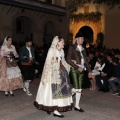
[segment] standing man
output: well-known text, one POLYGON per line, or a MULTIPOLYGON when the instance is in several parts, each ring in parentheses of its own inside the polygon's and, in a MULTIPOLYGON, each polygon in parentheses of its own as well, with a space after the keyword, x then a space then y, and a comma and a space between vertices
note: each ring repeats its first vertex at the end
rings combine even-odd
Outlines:
POLYGON ((88 63, 86 54, 85 50, 82 46, 84 39, 84 37, 82 33, 78 32, 75 37, 75 40, 72 46, 71 45, 68 51, 67 57, 67 61, 70 66, 71 64, 71 74, 73 82, 73 93, 77 93, 75 95, 76 99, 75 106, 74 110, 81 112, 83 112, 85 111, 81 108, 80 108, 79 104, 81 96, 82 89, 82 85, 84 70, 86 70, 87 69, 89 73, 88 75, 89 75, 90 77, 91 73, 90 74, 91 70, 88 63))
POLYGON ((29 83, 33 80, 34 76, 34 70, 33 63, 35 60, 33 47, 32 49, 31 45, 32 47, 32 42, 30 38, 26 38, 25 42, 25 46, 22 47, 19 54, 19 58, 21 65, 21 70, 24 80, 24 86, 23 90, 27 93, 27 95, 31 96, 32 95, 29 89, 29 83))

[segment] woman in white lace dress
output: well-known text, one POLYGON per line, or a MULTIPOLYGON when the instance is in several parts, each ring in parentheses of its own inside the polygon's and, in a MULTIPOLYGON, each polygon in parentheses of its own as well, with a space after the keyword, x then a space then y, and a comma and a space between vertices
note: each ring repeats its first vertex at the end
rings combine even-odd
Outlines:
POLYGON ((10 92, 11 97, 12 96, 14 96, 13 90, 14 90, 18 89, 23 88, 23 84, 21 72, 18 66, 17 65, 16 60, 15 62, 15 57, 18 57, 15 47, 12 44, 12 38, 7 36, 4 40, 4 42, 2 46, 1 47, 0 53, 1 59, 0 57, 1 61, 0 59, 1 64, 0 71, 0 91, 5 91, 5 96, 8 96, 10 92))
POLYGON ((70 80, 68 75, 69 69, 70 71, 70 67, 66 62, 64 56, 64 52, 63 50, 64 46, 64 42, 63 38, 59 38, 57 35, 53 40, 53 41, 49 50, 47 56, 43 71, 40 84, 34 104, 36 108, 42 110, 47 111, 48 115, 49 114, 53 111, 54 112, 53 115, 57 117, 65 117, 59 112, 67 111, 72 109, 72 102, 73 104, 71 91, 70 80))

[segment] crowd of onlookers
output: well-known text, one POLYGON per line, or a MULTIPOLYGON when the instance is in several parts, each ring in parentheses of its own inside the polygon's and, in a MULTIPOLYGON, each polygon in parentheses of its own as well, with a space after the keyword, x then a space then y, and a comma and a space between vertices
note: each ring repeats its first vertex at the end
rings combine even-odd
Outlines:
POLYGON ((96 46, 96 48, 93 46, 87 49, 88 59, 90 66, 91 66, 92 74, 91 78, 86 78, 88 77, 86 76, 85 76, 83 85, 86 86, 87 84, 86 85, 87 81, 85 84, 86 79, 88 79, 90 82, 90 90, 94 90, 98 89, 96 90, 104 92, 110 92, 108 91, 112 90, 113 94, 118 94, 119 97, 120 95, 120 50, 118 49, 113 49, 99 48, 99 50, 96 46))

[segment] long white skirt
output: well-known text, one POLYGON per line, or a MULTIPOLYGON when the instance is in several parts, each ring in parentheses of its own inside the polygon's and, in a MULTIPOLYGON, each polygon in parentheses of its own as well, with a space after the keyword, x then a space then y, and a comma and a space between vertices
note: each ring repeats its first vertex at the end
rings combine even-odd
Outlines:
POLYGON ((55 99, 52 98, 52 93, 51 84, 48 83, 44 84, 41 82, 40 84, 36 98, 36 102, 35 100, 34 104, 37 109, 39 109, 47 111, 51 111, 55 110, 62 111, 67 111, 72 109, 72 104, 73 102, 71 94, 70 96, 65 96, 61 98, 55 99))

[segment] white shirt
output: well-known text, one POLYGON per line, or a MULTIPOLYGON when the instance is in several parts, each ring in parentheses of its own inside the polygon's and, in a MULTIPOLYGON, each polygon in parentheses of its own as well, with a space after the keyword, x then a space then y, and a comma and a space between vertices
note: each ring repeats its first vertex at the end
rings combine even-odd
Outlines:
POLYGON ((97 61, 94 68, 98 67, 98 71, 102 71, 105 66, 105 63, 102 65, 98 62, 97 61))
POLYGON ((28 48, 30 58, 32 58, 32 56, 31 52, 30 47, 27 47, 27 50, 28 48))

